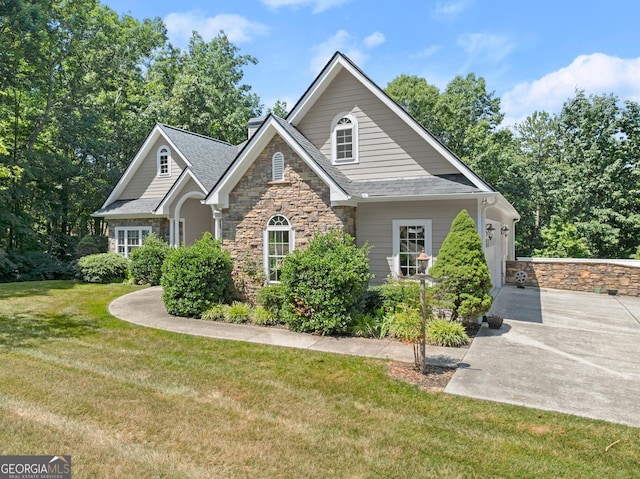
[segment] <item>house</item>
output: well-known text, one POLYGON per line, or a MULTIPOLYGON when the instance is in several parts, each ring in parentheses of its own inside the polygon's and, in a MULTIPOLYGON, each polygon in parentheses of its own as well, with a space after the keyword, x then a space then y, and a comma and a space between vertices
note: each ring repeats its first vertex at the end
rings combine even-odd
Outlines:
POLYGON ((340 227, 356 238, 357 245, 371 244, 370 263, 375 283, 381 283, 389 276, 409 276, 416 273, 416 258, 424 248, 433 263, 455 216, 464 208, 470 213, 482 238, 493 284, 498 287, 504 283, 504 261, 514 257, 514 228, 519 216, 514 207, 428 132, 344 55, 336 53, 284 120, 273 115, 251 121, 248 126, 249 138, 240 148, 164 125, 156 125, 102 208, 94 214, 109 220, 110 249, 126 255, 152 230, 174 245, 189 244, 209 230, 229 249, 236 261, 236 275, 262 270, 267 281, 278 281, 278 264, 288 252, 304 246, 315 232, 340 227))

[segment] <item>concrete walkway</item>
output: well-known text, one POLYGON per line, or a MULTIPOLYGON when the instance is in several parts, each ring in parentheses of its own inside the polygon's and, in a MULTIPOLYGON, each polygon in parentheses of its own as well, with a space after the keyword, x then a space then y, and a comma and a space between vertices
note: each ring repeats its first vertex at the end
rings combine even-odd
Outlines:
MULTIPOLYGON (((302 334, 279 328, 242 325, 175 317, 168 314, 161 300, 161 287, 153 287, 131 293, 116 299, 109 306, 110 313, 123 320, 143 326, 186 334, 222 339, 234 340, 327 352, 410 362, 414 361, 413 345, 386 339, 344 338, 326 337, 308 334, 302 334)), ((443 366, 457 367, 469 348, 444 348, 427 346, 427 361, 431 364, 443 366)))
POLYGON ((500 330, 483 328, 474 340, 463 361, 445 390, 449 393, 567 413, 640 427, 640 298, 533 288, 503 287, 496 298, 492 311, 506 319, 500 330))

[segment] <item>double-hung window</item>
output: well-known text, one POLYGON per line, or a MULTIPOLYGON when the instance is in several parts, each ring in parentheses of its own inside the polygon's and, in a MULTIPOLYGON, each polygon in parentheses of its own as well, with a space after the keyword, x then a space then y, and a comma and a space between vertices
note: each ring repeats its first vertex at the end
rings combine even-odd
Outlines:
POLYGON ((151 226, 146 226, 144 227, 120 227, 116 228, 116 252, 127 257, 128 257, 132 250, 141 246, 145 238, 151 234, 151 226))
POLYGON ((161 146, 158 150, 157 157, 157 170, 158 176, 171 176, 170 165, 170 152, 169 148, 165 146, 161 146))
POLYGON ((284 215, 275 215, 268 221, 266 230, 264 232, 264 266, 266 275, 268 282, 280 282, 280 267, 285 256, 294 249, 295 242, 294 233, 289 221, 284 215))
POLYGON ((356 119, 352 114, 340 114, 334 120, 332 127, 332 150, 333 160, 334 164, 353 163, 358 163, 358 127, 356 119))
MULTIPOLYGON (((404 277, 408 277, 417 274, 418 270, 417 258, 423 250, 431 257, 432 246, 431 229, 431 220, 425 219, 421 220, 393 220, 393 245, 394 275, 404 277)), ((430 267, 433 260, 430 260, 428 267, 430 267)))

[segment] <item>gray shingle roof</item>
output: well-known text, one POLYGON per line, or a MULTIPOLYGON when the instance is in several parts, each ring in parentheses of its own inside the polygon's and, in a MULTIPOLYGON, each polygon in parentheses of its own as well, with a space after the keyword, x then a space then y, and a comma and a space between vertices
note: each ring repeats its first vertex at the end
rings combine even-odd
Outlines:
POLYGON ((353 195, 355 193, 352 189, 352 182, 337 168, 301 133, 293 126, 286 121, 274 115, 279 124, 284 127, 291 136, 311 157, 336 183, 340 187, 348 194, 353 195))
POLYGON ((162 198, 145 198, 143 199, 118 200, 99 210, 93 213, 92 216, 104 216, 127 215, 137 215, 146 214, 151 215, 153 211, 159 204, 162 198))
POLYGON ((352 188, 359 197, 387 197, 420 196, 452 194, 478 193, 482 191, 471 183, 463 174, 452 174, 451 175, 429 176, 378 180, 356 181, 352 182, 352 188))
POLYGON ((237 147, 221 141, 166 125, 162 124, 157 124, 163 132, 178 149, 183 156, 192 164, 192 170, 195 175, 207 190, 211 189, 233 161, 239 151, 237 147))

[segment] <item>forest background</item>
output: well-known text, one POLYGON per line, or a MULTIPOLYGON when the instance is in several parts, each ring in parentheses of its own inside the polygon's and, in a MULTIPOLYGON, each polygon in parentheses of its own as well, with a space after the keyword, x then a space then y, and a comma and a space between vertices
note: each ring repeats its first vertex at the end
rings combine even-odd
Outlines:
MULTIPOLYGON (((0 273, 14 265, 16 257, 31 253, 57 261, 73 260, 79 240, 87 235, 98 236, 106 233, 103 219, 90 217, 102 204, 156 121, 236 144, 246 140, 247 121, 266 112, 259 98, 243 80, 243 69, 259 60, 242 52, 222 33, 208 42, 195 32, 184 50, 169 43, 166 27, 160 18, 139 20, 118 13, 94 0, 63 1, 59 0, 8 0, 0 4, 0 273)), ((588 95, 578 89, 557 114, 537 110, 512 127, 504 127, 499 98, 489 89, 484 78, 471 74, 455 77, 441 90, 419 76, 400 75, 386 85, 385 91, 517 208, 522 217, 516 228, 516 255, 521 256, 616 258, 640 257, 640 104, 621 100, 611 93, 588 95)), ((269 111, 285 117, 289 105, 279 101, 269 111)))

